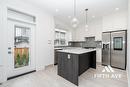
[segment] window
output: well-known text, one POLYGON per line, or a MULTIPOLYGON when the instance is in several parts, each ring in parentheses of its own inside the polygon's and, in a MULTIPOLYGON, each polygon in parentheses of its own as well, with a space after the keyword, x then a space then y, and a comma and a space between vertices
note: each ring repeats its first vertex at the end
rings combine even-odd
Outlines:
POLYGON ((56 30, 55 33, 55 38, 54 45, 57 46, 65 46, 66 44, 66 32, 64 31, 56 30))
POLYGON ((113 44, 114 47, 113 47, 115 51, 116 50, 122 50, 123 48, 123 37, 114 37, 113 42, 114 42, 114 46, 113 44))
POLYGON ((31 32, 29 27, 17 26, 15 26, 15 30, 14 41, 14 47, 15 45, 14 50, 14 68, 18 68, 26 66, 30 65, 29 64, 29 58, 30 60, 29 55, 30 51, 29 53, 30 48, 29 50, 30 40, 30 34, 31 32))
POLYGON ((30 29, 25 27, 23 27, 15 26, 15 45, 21 43, 29 43, 29 35, 30 29))

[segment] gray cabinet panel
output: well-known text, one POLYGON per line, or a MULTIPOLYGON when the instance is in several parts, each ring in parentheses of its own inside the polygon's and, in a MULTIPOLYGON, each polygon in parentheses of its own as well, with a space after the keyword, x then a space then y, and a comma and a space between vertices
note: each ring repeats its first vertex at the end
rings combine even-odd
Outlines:
POLYGON ((58 75, 59 75, 73 83, 77 85, 78 85, 78 77, 77 79, 78 75, 78 55, 64 53, 60 52, 62 53, 58 52, 58 75), (68 55, 70 55, 70 58, 68 58, 68 55))
POLYGON ((77 55, 79 54, 75 54, 60 52, 56 53, 58 54, 58 75, 59 75, 69 81, 77 85, 78 85, 78 76, 82 74, 84 72, 91 67, 92 68, 96 68, 96 51, 91 52, 82 54, 77 55))

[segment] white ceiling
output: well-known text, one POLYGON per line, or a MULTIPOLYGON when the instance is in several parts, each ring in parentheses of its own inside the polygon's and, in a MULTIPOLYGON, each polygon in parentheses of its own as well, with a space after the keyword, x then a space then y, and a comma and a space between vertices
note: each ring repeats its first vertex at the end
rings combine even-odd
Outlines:
MULTIPOLYGON (((93 15, 94 17, 95 15, 95 18, 101 17, 107 14, 109 14, 115 11, 115 8, 119 8, 119 10, 127 10, 127 6, 128 0, 76 0, 77 6, 76 4, 77 10, 77 17, 79 20, 80 25, 82 25, 85 21, 85 10, 86 8, 90 9, 88 11, 88 16, 89 20, 91 20, 93 15)), ((73 16, 73 4, 74 0, 24 0, 27 1, 30 3, 37 5, 42 8, 53 14, 57 20, 58 19, 61 20, 61 21, 69 26, 71 26, 71 18, 68 18, 68 16, 74 17, 73 16), (57 9, 60 11, 56 12, 56 10, 57 9)))

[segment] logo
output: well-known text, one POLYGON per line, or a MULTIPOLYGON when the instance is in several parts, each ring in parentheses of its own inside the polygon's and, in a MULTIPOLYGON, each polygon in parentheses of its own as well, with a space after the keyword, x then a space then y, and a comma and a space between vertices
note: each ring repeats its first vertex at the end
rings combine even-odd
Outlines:
POLYGON ((104 72, 114 72, 113 68, 109 65, 108 66, 104 66, 106 67, 101 71, 104 72))
POLYGON ((122 75, 117 73, 118 72, 115 72, 113 68, 109 65, 107 66, 105 66, 102 71, 103 72, 94 74, 93 78, 102 78, 105 79, 103 78, 107 79, 105 78, 111 79, 109 78, 116 79, 121 79, 122 75), (109 73, 106 73, 107 72, 109 73))

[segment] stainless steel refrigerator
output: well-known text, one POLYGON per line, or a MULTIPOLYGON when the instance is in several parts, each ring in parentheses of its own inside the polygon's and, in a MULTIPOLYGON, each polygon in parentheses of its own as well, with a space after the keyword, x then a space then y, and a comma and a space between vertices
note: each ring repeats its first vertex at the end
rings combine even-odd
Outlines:
POLYGON ((125 70, 126 68, 126 63, 127 47, 127 31, 125 30, 120 30, 120 31, 104 32, 102 34, 102 65, 109 65, 116 68, 123 69, 125 70))

